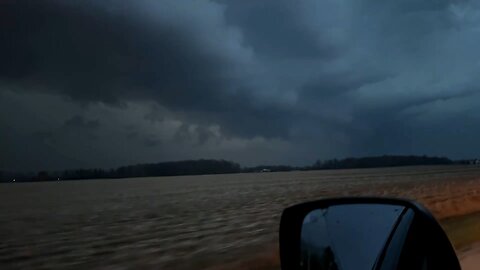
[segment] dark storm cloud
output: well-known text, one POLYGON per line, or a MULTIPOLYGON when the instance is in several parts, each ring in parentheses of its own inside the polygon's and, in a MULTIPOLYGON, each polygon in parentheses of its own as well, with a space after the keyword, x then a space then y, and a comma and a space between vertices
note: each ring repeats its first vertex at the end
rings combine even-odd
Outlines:
POLYGON ((303 58, 332 57, 336 52, 336 48, 327 44, 322 44, 318 42, 315 36, 310 29, 306 28, 299 15, 295 12, 297 3, 290 1, 277 1, 273 4, 267 1, 224 1, 229 6, 226 13, 227 21, 232 24, 241 26, 242 32, 246 40, 261 57, 280 58, 303 58))
MULTIPOLYGON (((94 129, 100 149, 128 157, 120 160, 127 163, 132 159, 214 157, 241 158, 240 162, 269 161, 307 163, 317 158, 384 153, 443 154, 458 157, 472 155, 470 144, 479 145, 469 138, 479 131, 474 110, 480 99, 478 89, 480 6, 476 1, 461 0, 419 1, 410 0, 324 1, 86 1, 3 1, 0 5, 0 92, 5 91, 2 113, 14 113, 18 119, 28 119, 27 114, 42 118, 40 122, 31 121, 23 125, 3 117, 0 132, 8 128, 9 138, 19 145, 31 134, 54 134, 50 136, 37 136, 39 148, 60 151, 56 163, 67 149, 72 159, 86 160, 91 153, 79 149, 94 143, 83 137, 94 129), (44 104, 38 105, 33 100, 40 92, 44 104), (41 112, 32 112, 31 106, 43 106, 41 112), (20 104, 24 110, 16 110, 8 104, 20 104), (65 127, 76 127, 78 134, 70 133, 65 127), (70 141, 80 141, 76 149, 70 141)), ((102 160, 110 160, 113 156, 105 155, 102 160)))
MULTIPOLYGON (((286 115, 285 109, 253 100, 255 89, 243 80, 242 67, 234 58, 248 58, 249 49, 231 48, 221 43, 238 42, 234 30, 224 26, 213 30, 224 36, 218 41, 211 41, 208 33, 217 21, 222 24, 222 17, 214 13, 213 24, 206 20, 204 29, 193 25, 186 27, 181 25, 183 20, 180 16, 171 18, 155 18, 153 14, 147 14, 148 3, 161 10, 167 6, 181 9, 182 4, 169 4, 163 5, 144 1, 140 4, 131 3, 120 7, 109 8, 89 0, 81 5, 57 1, 40 2, 36 1, 7 1, 2 7, 5 15, 2 40, 8 40, 0 46, 1 58, 5 59, 0 75, 7 82, 20 80, 27 88, 31 85, 84 102, 100 101, 115 104, 128 100, 154 100, 174 111, 190 111, 198 114, 200 120, 206 119, 220 122, 226 131, 250 136, 260 133, 267 136, 286 136, 282 118, 264 116, 264 111, 273 110, 286 115), (265 121, 270 123, 268 128, 264 128, 265 121)), ((211 4, 206 4, 198 8, 221 8, 211 4)), ((205 11, 206 16, 212 15, 205 11)))
POLYGON ((157 144, 161 143, 157 140, 153 138, 148 138, 144 140, 144 146, 149 147, 155 147, 159 145, 157 144))
POLYGON ((91 129, 95 129, 99 128, 100 124, 98 120, 87 120, 82 117, 83 116, 76 115, 71 118, 65 121, 64 125, 65 127, 80 128, 91 129))

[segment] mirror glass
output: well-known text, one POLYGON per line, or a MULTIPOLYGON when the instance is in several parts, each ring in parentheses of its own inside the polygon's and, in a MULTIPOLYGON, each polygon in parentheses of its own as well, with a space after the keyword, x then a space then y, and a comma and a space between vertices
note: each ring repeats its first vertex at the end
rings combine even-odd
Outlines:
POLYGON ((371 270, 381 252, 397 221, 405 209, 403 206, 386 204, 342 204, 312 211, 304 218, 301 232, 300 269, 355 270, 371 270))

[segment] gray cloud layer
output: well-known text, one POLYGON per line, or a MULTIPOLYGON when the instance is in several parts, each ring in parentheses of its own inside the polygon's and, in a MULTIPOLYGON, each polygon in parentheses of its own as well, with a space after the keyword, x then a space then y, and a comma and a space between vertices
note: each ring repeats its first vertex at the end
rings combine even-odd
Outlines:
POLYGON ((474 156, 479 144, 475 138, 480 130, 475 110, 480 101, 478 92, 480 5, 473 1, 315 1, 86 1, 78 2, 56 1, 9 1, 0 3, 0 60, 0 131, 4 138, 0 142, 5 154, 0 157, 0 168, 24 169, 59 168, 82 166, 114 166, 127 163, 206 157, 237 160, 245 164, 270 163, 306 164, 318 158, 391 153, 448 155, 454 157, 474 156))

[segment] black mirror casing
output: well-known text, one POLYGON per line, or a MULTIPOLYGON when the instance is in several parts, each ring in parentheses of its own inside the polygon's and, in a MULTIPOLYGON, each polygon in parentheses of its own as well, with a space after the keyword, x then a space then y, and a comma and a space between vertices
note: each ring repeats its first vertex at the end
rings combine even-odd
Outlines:
POLYGON ((460 266, 454 250, 447 236, 439 224, 427 209, 419 204, 408 200, 383 198, 369 198, 355 197, 353 198, 336 198, 304 203, 286 208, 282 215, 279 232, 280 236, 280 252, 281 266, 283 270, 300 269, 301 251, 301 233, 304 220, 307 215, 313 211, 320 209, 326 209, 333 206, 360 205, 389 205, 402 206, 405 210, 401 220, 395 225, 384 246, 371 269, 382 270, 390 270, 407 269, 411 270, 422 269, 443 269, 460 270, 460 266))

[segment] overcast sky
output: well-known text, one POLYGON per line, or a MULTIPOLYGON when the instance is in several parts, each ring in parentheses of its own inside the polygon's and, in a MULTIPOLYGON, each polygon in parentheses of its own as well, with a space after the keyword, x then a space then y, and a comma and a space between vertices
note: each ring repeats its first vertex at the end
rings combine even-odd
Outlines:
POLYGON ((235 160, 243 165, 276 164, 307 165, 318 159, 385 154, 425 154, 462 158, 478 156, 480 147, 480 83, 480 2, 464 0, 449 1, 379 0, 246 1, 154 0, 110 1, 7 1, 0 2, 0 169, 15 170, 59 169, 83 167, 109 167, 147 162, 204 158, 235 160))

